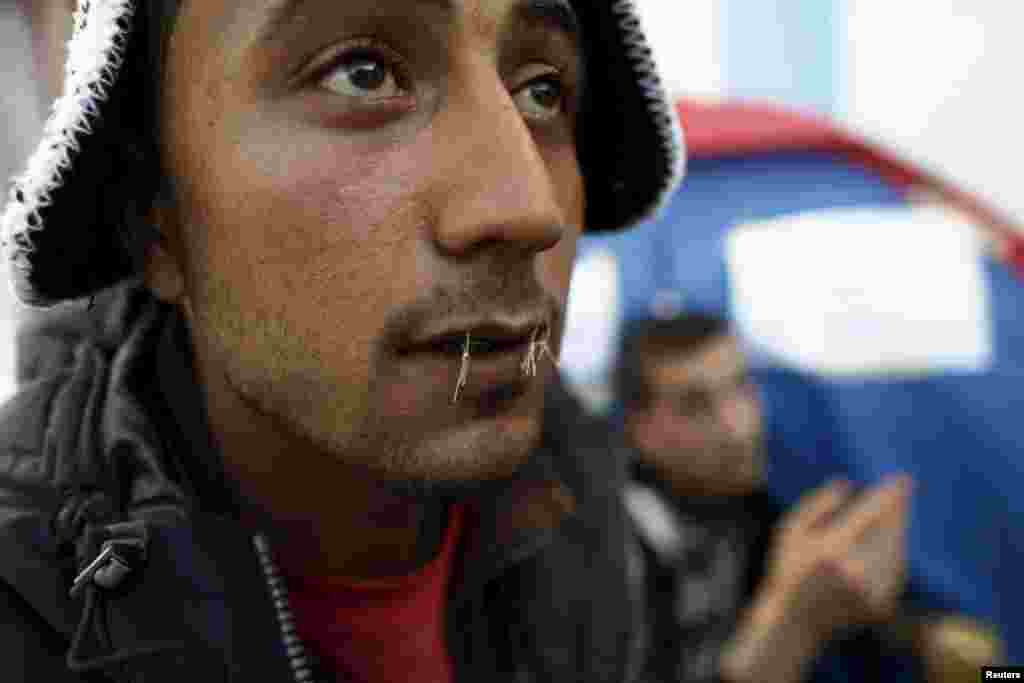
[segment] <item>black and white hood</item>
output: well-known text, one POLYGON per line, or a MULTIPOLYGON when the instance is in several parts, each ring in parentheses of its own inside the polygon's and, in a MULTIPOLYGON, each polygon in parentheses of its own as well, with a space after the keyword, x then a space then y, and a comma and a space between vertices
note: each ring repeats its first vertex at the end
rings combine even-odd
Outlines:
MULTIPOLYGON (((158 175, 146 145, 155 146, 152 104, 139 95, 139 78, 152 78, 151 18, 144 0, 79 0, 73 36, 69 43, 63 95, 55 102, 40 142, 23 173, 15 178, 0 224, 15 293, 26 305, 43 306, 84 297, 136 274, 138 264, 124 244, 123 224, 138 221, 157 190, 139 178, 158 175)), ((683 176, 686 150, 675 109, 663 88, 634 0, 570 0, 582 23, 588 63, 588 85, 579 125, 579 154, 585 180, 587 204, 586 229, 591 232, 623 229, 649 217, 662 207, 683 176)))

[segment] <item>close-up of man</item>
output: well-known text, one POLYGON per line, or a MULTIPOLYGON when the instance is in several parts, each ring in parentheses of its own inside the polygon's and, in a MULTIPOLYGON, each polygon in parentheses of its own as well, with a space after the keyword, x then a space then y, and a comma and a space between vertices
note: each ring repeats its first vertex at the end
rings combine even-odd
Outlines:
POLYGON ((54 363, 42 363, 4 409, 0 439, 0 636, 5 644, 4 680, 14 681, 625 681, 635 666, 617 466, 606 443, 584 446, 548 411, 566 406, 554 371, 576 241, 581 232, 625 229, 653 213, 683 175, 683 143, 631 2, 548 0, 81 0, 61 88, 36 150, 15 182, 2 224, 17 296, 27 304, 95 318, 54 363))

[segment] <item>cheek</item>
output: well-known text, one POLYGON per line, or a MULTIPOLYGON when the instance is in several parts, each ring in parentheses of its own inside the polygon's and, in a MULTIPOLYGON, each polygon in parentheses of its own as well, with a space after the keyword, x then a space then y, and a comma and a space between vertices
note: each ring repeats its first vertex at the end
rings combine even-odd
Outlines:
POLYGON ((562 208, 564 235, 556 246, 538 256, 538 277, 545 290, 554 295, 564 307, 567 298, 578 241, 582 231, 585 203, 583 179, 573 149, 559 149, 545 154, 545 159, 555 187, 557 200, 562 208))
POLYGON ((688 421, 676 418, 676 419, 665 425, 665 433, 669 442, 677 448, 689 450, 690 449, 696 449, 704 447, 708 441, 708 436, 705 429, 688 421))
POLYGON ((703 431, 686 421, 666 412, 658 412, 644 418, 640 424, 646 443, 651 447, 657 449, 668 449, 674 453, 680 450, 688 450, 699 446, 705 441, 703 431))
POLYGON ((552 248, 539 255, 537 265, 539 281, 545 290, 555 296, 564 307, 567 297, 576 251, 579 234, 579 229, 573 228, 552 248))
POLYGON ((706 428, 697 421, 679 417, 672 410, 664 408, 658 408, 647 414, 645 427, 651 441, 659 447, 675 452, 697 448, 703 445, 707 438, 706 428))
POLYGON ((760 404, 756 401, 752 401, 747 403, 746 414, 746 419, 744 431, 747 437, 755 438, 759 437, 762 431, 762 414, 760 404))
POLYGON ((745 439, 754 438, 761 432, 761 412, 759 402, 752 397, 746 395, 736 399, 729 407, 725 415, 726 425, 735 436, 745 439))
POLYGON ((288 307, 290 318, 304 313, 306 307, 325 322, 338 323, 351 314, 382 316, 387 310, 387 300, 402 298, 402 291, 416 292, 418 268, 398 268, 398 263, 412 264, 420 226, 426 221, 425 205, 415 200, 418 178, 412 165, 386 152, 373 155, 340 142, 336 136, 288 133, 248 136, 243 143, 214 154, 225 162, 208 166, 204 186, 199 192, 203 222, 200 233, 206 269, 216 268, 229 285, 258 293, 263 307, 288 307))
POLYGON ((574 228, 577 236, 583 225, 586 200, 584 190, 584 181, 574 145, 566 145, 544 152, 545 160, 550 170, 552 180, 556 189, 556 197, 564 214, 563 219, 567 226, 574 228))

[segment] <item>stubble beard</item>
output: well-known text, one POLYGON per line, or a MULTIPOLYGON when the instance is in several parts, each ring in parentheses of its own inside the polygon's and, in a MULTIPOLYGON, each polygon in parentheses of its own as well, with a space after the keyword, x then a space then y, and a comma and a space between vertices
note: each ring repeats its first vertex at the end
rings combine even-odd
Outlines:
POLYGON ((353 475, 368 479, 394 495, 417 500, 458 499, 491 495, 517 478, 539 438, 539 414, 530 433, 496 436, 473 448, 450 437, 450 433, 437 431, 429 416, 388 417, 375 407, 373 380, 363 381, 361 390, 326 377, 308 360, 295 359, 306 371, 273 372, 293 363, 278 362, 269 366, 241 361, 234 363, 235 371, 227 372, 230 388, 254 412, 274 425, 276 429, 308 445, 308 457, 328 459, 353 475))

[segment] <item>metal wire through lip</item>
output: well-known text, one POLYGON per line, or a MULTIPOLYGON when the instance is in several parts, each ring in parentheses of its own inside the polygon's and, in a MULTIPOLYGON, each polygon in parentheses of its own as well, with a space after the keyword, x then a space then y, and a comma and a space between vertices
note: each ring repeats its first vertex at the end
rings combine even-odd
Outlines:
MULTIPOLYGON (((545 323, 534 328, 526 354, 520 366, 523 373, 526 377, 532 378, 537 376, 537 371, 538 358, 547 357, 557 368, 557 361, 549 346, 550 332, 550 323, 545 323)), ((471 358, 470 350, 472 343, 470 332, 466 332, 462 350, 460 370, 452 399, 453 404, 457 403, 462 391, 468 382, 471 358)))
POLYGON ((553 364, 557 367, 557 362, 549 346, 548 341, 550 337, 550 324, 545 324, 534 329, 526 355, 521 365, 521 369, 526 376, 531 378, 537 376, 537 366, 538 356, 549 358, 553 364))
POLYGON ((470 356, 471 334, 466 332, 461 359, 461 363, 460 370, 452 401, 453 404, 457 403, 462 389, 465 387, 468 381, 468 377, 470 362, 470 356))

